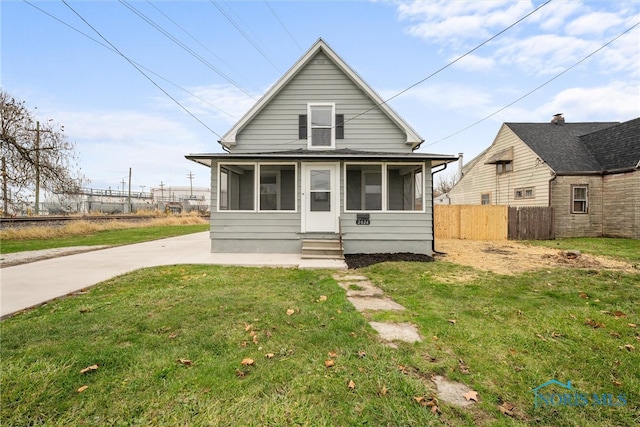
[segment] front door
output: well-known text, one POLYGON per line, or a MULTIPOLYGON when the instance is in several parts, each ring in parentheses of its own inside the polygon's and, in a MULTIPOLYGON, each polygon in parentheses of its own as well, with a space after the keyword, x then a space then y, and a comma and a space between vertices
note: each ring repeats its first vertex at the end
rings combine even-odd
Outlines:
POLYGON ((338 232, 339 196, 339 164, 329 163, 308 163, 303 165, 303 197, 304 205, 303 209, 302 232, 330 232, 334 233, 338 232))

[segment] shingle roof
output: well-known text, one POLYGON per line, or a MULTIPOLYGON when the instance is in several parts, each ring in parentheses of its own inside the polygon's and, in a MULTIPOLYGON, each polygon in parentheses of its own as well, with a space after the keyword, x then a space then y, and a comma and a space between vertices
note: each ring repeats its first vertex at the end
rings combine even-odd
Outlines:
MULTIPOLYGON (((574 172, 599 172, 604 170, 596 154, 590 151, 587 145, 580 137, 607 129, 619 124, 619 122, 587 122, 583 123, 567 123, 560 125, 549 123, 504 123, 551 168, 557 173, 574 172)), ((611 148, 616 149, 612 142, 611 148)))
POLYGON ((580 138, 588 149, 599 162, 604 171, 611 171, 634 168, 640 163, 640 118, 637 118, 606 129, 585 135, 580 138))

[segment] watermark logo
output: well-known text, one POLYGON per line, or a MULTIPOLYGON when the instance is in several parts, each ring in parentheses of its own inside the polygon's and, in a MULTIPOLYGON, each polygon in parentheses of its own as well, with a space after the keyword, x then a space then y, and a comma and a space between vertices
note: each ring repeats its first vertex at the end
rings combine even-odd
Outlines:
POLYGON ((598 406, 614 407, 625 406, 627 402, 627 395, 623 393, 615 395, 610 393, 583 393, 575 389, 569 380, 566 384, 556 380, 552 379, 531 390, 534 394, 534 404, 536 408, 541 407, 548 407, 571 406, 575 407, 598 406))

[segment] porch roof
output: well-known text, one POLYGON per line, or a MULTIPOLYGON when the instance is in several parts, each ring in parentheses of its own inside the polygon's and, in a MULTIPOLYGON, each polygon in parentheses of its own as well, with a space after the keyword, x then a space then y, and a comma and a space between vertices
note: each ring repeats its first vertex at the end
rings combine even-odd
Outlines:
POLYGON ((458 156, 441 154, 411 152, 409 153, 368 152, 349 149, 321 150, 295 149, 297 150, 271 152, 249 153, 212 153, 192 154, 185 156, 188 159, 206 166, 211 167, 213 161, 251 161, 269 160, 334 161, 342 160, 361 161, 373 161, 378 162, 382 161, 401 162, 431 161, 433 167, 448 163, 453 162, 458 160, 458 156))

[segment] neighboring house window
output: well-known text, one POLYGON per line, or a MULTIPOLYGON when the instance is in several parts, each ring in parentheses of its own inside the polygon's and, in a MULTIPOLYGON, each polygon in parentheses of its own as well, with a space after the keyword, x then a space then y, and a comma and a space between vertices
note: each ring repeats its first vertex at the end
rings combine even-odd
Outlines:
POLYGON ((572 202, 571 213, 588 213, 588 185, 575 185, 570 188, 572 188, 572 202))
POLYGON ((386 170, 387 176, 387 209, 391 211, 420 211, 424 209, 423 190, 423 169, 422 165, 388 165, 386 170))
POLYGON ((534 187, 529 187, 525 188, 519 188, 514 190, 514 199, 518 200, 523 199, 528 199, 535 198, 535 196, 534 187))
POLYGON ((491 200, 490 193, 484 193, 482 194, 481 195, 481 205, 489 205, 491 204, 491 200))
POLYGON ((505 162, 500 162, 496 163, 496 173, 499 174, 510 172, 513 170, 513 166, 512 161, 503 161, 505 162))
POLYGON ((377 211, 382 210, 382 165, 363 165, 354 164, 346 166, 346 210, 366 210, 377 211))
POLYGON ((270 165, 265 164, 260 165, 259 198, 259 208, 261 211, 280 210, 295 210, 296 196, 296 182, 295 165, 270 165))
POLYGON ((219 181, 220 185, 219 194, 219 210, 254 210, 255 165, 251 165, 243 164, 220 164, 220 176, 219 181))

